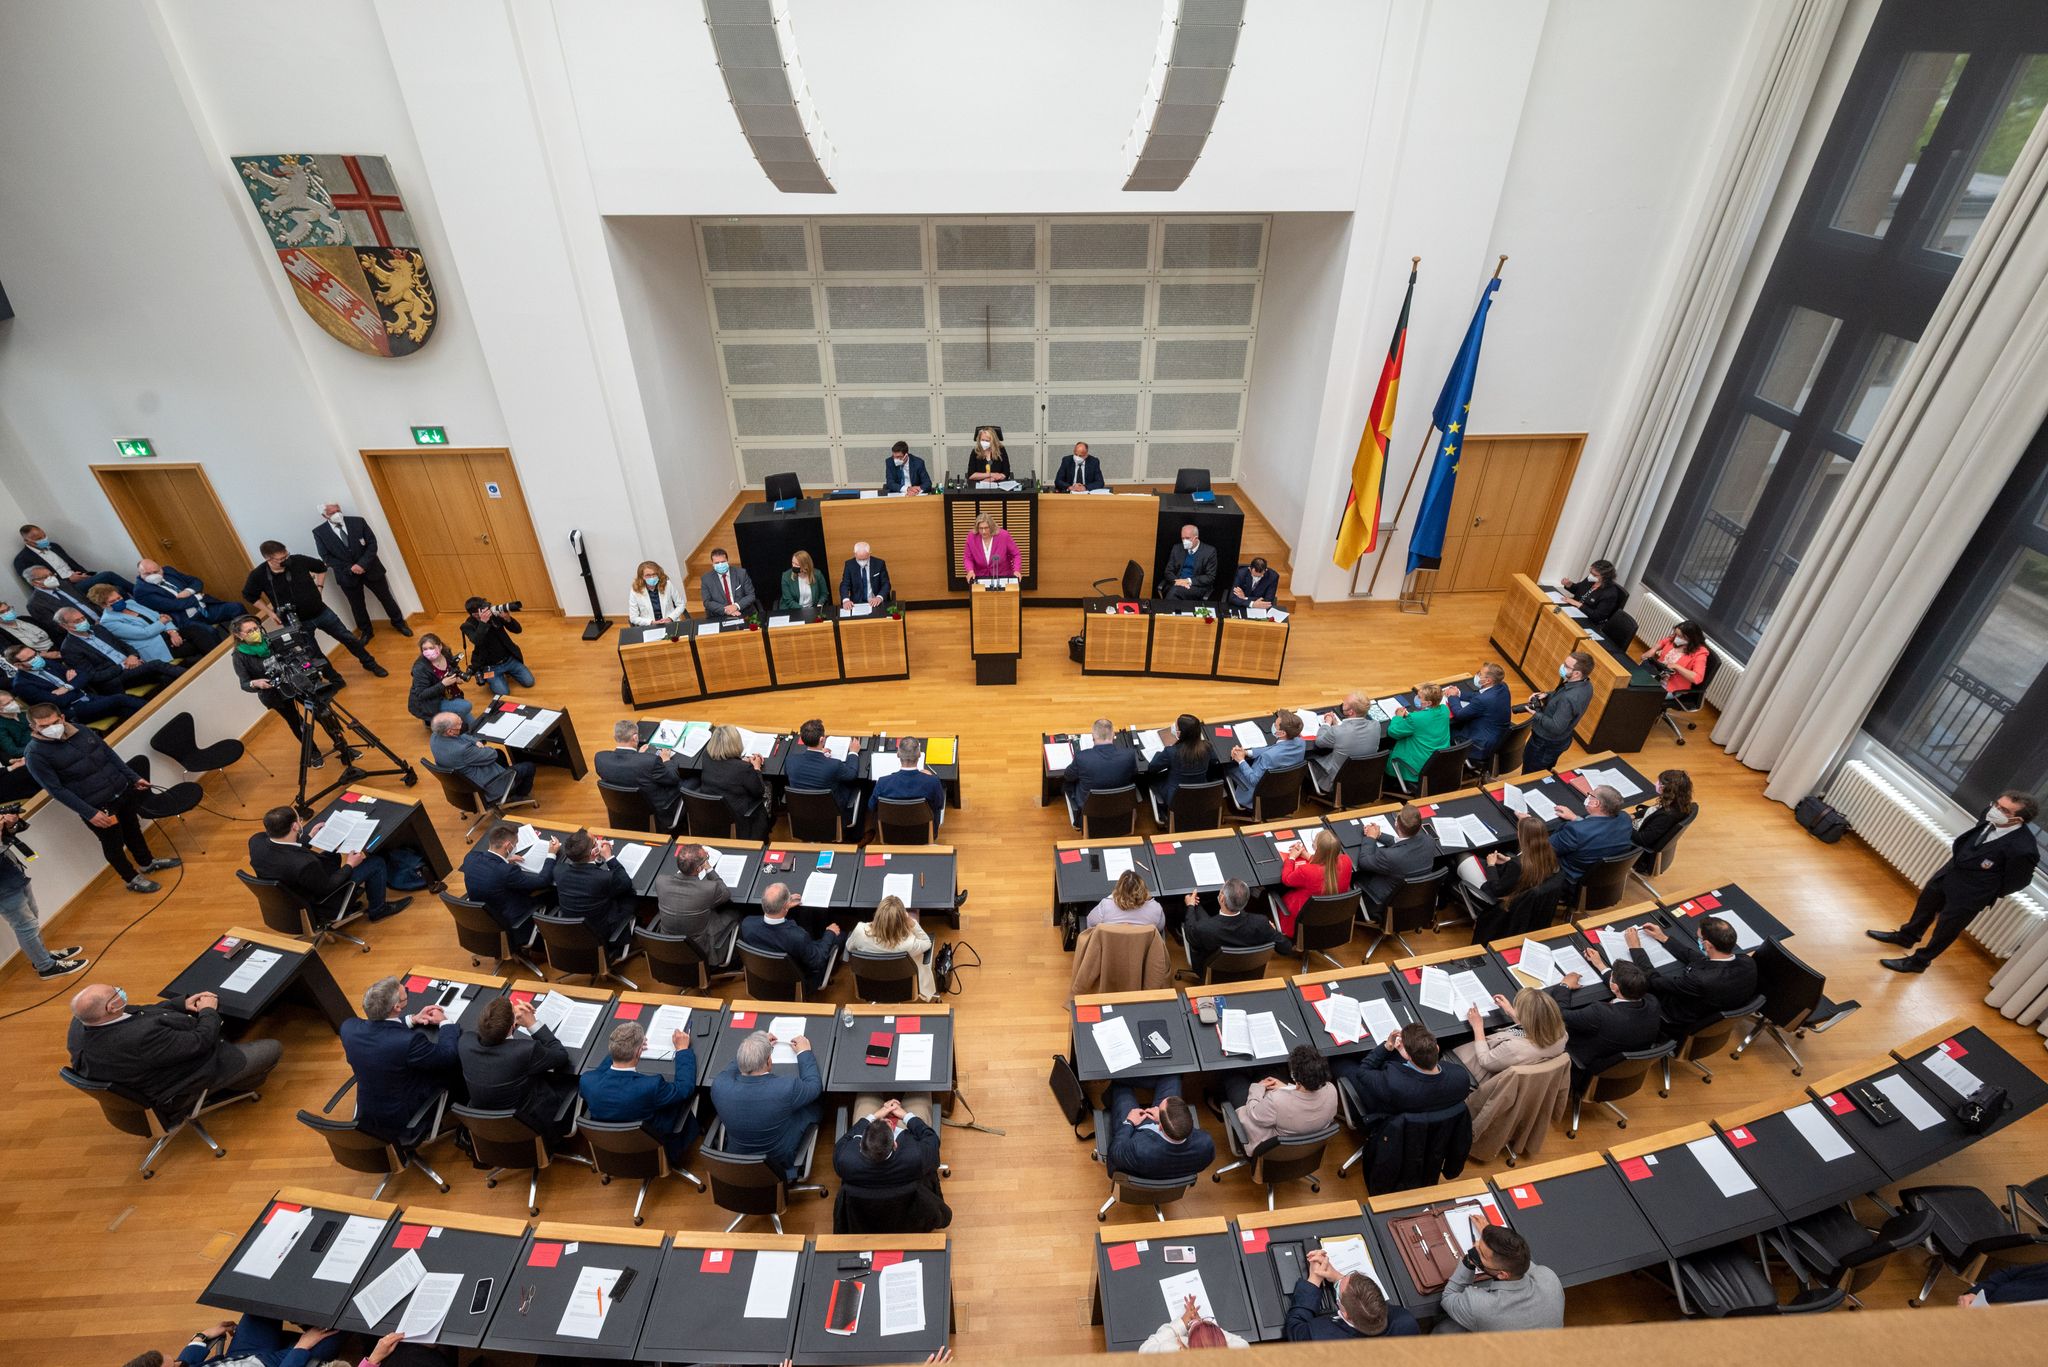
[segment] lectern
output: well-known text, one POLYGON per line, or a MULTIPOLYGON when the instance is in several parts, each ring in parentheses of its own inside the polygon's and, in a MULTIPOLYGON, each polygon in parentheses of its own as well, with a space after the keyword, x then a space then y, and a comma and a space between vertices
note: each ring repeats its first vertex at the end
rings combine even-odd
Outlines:
POLYGON ((1021 652, 1021 587, 1016 579, 1004 580, 976 580, 970 586, 970 645, 977 685, 1015 684, 1017 659, 1021 652))

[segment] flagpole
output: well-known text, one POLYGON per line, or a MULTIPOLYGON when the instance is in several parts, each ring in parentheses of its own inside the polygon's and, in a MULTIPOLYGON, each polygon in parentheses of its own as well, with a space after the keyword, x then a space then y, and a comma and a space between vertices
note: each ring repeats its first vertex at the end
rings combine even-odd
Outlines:
MULTIPOLYGON (((1426 432, 1412 467, 1392 521, 1397 525, 1411 491, 1417 473, 1434 439, 1436 430, 1433 424, 1426 432)), ((1368 583, 1367 596, 1371 596, 1384 565, 1387 549, 1387 545, 1381 545, 1374 573, 1368 583)), ((1492 279, 1499 280, 1508 256, 1503 253, 1499 258, 1492 279)), ((1416 257, 1413 261, 1419 263, 1420 258, 1416 257)))

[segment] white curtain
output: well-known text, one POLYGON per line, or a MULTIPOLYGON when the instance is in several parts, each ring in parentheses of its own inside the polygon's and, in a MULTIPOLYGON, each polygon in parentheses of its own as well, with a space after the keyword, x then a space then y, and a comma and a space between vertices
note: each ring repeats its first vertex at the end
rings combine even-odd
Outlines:
POLYGON ((1576 568, 1597 555, 1611 558, 1626 572, 1638 564, 1660 492, 1669 479, 1741 283, 1846 8, 1846 0, 1799 0, 1764 8, 1746 65, 1747 83, 1729 103, 1720 140, 1720 171, 1693 210, 1693 228, 1674 273, 1668 302, 1643 350, 1621 412, 1592 443, 1579 486, 1598 502, 1588 516, 1571 516, 1550 558, 1576 568))
POLYGON ((1766 795, 1789 805, 1816 789, 1845 751, 1937 592, 1976 536, 1987 510, 2048 413, 2048 119, 2035 129, 1801 562, 1712 736, 1751 768, 1770 770, 1766 795))

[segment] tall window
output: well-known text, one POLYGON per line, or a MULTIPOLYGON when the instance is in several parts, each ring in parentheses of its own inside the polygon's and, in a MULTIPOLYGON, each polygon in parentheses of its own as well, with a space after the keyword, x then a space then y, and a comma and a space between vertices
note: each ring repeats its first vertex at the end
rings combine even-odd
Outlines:
POLYGON ((1911 647, 1901 659, 1869 719, 1868 730, 1931 782, 1970 810, 1985 806, 2002 790, 2020 787, 2048 797, 2048 428, 2036 437, 1929 611, 1911 647))
POLYGON ((1646 569, 1646 582, 1743 659, 1759 639, 1984 217, 2048 99, 2048 7, 2031 0, 1889 0, 1870 34, 1646 569))

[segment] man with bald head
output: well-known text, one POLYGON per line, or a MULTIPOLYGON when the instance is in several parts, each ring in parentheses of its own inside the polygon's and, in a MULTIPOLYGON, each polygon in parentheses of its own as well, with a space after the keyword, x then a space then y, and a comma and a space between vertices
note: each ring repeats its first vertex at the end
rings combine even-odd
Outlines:
POLYGON ((1187 523, 1181 528, 1179 540, 1169 555, 1165 577, 1159 596, 1168 599, 1207 601, 1214 599, 1218 570, 1218 557, 1215 549, 1202 543, 1198 527, 1187 523))
POLYGON ((275 1039, 236 1044, 223 1040, 217 996, 209 992, 159 1004, 133 1005, 120 987, 97 983, 82 988, 71 998, 72 1021, 68 1043, 73 1067, 92 1081, 107 1083, 150 1106, 168 1121, 189 1110, 201 1089, 220 1095, 257 1089, 281 1059, 282 1047, 275 1039))

